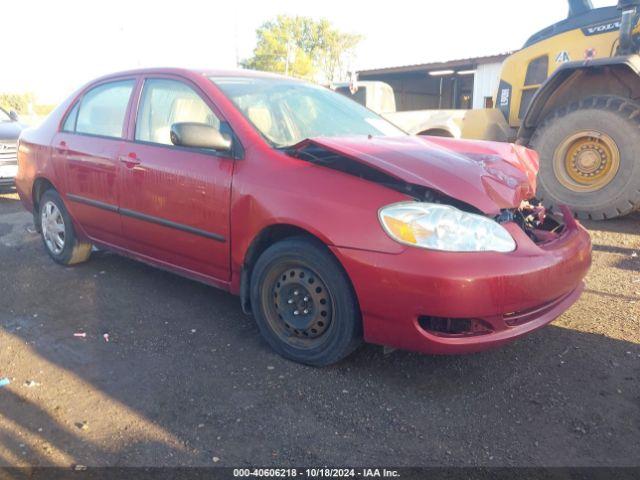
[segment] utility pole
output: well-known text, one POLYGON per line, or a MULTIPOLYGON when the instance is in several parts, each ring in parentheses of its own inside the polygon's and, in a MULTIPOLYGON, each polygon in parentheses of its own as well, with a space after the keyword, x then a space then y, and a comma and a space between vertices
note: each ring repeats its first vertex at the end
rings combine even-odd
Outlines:
POLYGON ((234 11, 234 32, 235 54, 235 58, 236 68, 240 68, 239 52, 238 41, 238 28, 237 7, 234 11))
POLYGON ((292 53, 293 47, 293 43, 291 39, 290 38, 287 42, 286 48, 285 69, 285 76, 289 76, 289 68, 290 58, 292 53))

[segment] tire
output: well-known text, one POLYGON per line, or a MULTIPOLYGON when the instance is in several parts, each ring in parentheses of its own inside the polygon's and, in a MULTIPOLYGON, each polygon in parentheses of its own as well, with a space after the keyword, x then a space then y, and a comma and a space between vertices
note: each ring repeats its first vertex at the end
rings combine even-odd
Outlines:
POLYGON ((71 218, 60 196, 55 190, 49 189, 41 197, 39 203, 39 212, 38 216, 41 236, 46 251, 53 260, 62 265, 72 265, 84 262, 90 257, 92 244, 78 240, 76 235, 71 218))
POLYGON ((455 138, 454 134, 452 134, 449 130, 443 129, 430 129, 432 130, 428 130, 418 133, 418 136, 432 136, 448 138, 455 138))
POLYGON ((529 145, 540 155, 540 167, 537 196, 548 208, 564 204, 568 205, 579 218, 598 220, 613 218, 627 214, 640 207, 640 105, 630 100, 614 96, 592 96, 551 113, 536 130, 529 145), (586 158, 585 164, 578 159, 586 158))
POLYGON ((294 237, 276 243, 263 252, 252 270, 250 292, 253 312, 260 331, 267 342, 278 354, 293 361, 313 366, 326 366, 338 362, 354 351, 362 343, 362 327, 361 318, 354 291, 346 274, 339 264, 322 243, 301 237, 294 237))

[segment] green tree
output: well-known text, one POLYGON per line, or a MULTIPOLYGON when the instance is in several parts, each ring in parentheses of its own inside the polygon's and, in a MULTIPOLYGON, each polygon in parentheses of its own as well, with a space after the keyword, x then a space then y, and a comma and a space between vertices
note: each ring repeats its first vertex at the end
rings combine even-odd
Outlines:
POLYGON ((355 48, 361 40, 361 36, 339 31, 326 19, 317 20, 307 17, 280 15, 273 20, 267 21, 257 29, 257 43, 251 58, 242 63, 245 68, 275 72, 305 78, 312 78, 330 82, 345 78, 347 69, 355 54, 355 48))
POLYGON ((0 106, 1 106, 8 110, 14 110, 20 114, 24 114, 28 112, 29 105, 33 103, 34 99, 34 95, 31 93, 25 93, 21 94, 13 93, 0 93, 0 106))
POLYGON ((357 46, 362 39, 363 36, 341 32, 331 26, 331 25, 326 19, 322 19, 314 25, 312 32, 313 37, 311 43, 315 46, 314 53, 315 64, 325 80, 330 82, 344 80, 347 78, 348 70, 355 58, 355 51, 357 46))

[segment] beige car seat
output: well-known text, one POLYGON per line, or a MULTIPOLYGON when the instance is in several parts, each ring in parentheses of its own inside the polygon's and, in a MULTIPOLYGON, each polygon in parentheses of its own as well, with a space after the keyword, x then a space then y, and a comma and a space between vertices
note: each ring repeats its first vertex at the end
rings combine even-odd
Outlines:
POLYGON ((247 109, 247 114, 251 122, 266 136, 272 140, 272 135, 271 131, 273 126, 273 120, 270 111, 266 107, 262 106, 252 106, 247 109))
POLYGON ((204 102, 199 98, 187 97, 185 98, 177 98, 172 102, 171 112, 168 124, 162 121, 162 126, 152 129, 151 134, 151 142, 171 145, 170 130, 172 124, 180 122, 194 122, 206 124, 219 129, 219 121, 204 102))

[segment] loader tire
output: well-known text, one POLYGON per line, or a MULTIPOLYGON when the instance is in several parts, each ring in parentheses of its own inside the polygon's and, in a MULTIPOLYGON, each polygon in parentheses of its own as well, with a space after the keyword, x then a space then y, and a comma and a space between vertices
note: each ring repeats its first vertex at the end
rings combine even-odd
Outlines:
POLYGON ((530 144, 540 155, 540 166, 537 195, 548 208, 563 204, 568 205, 577 217, 584 219, 602 220, 625 215, 640 207, 640 104, 625 98, 614 96, 591 96, 555 111, 548 115, 535 131, 530 144))

